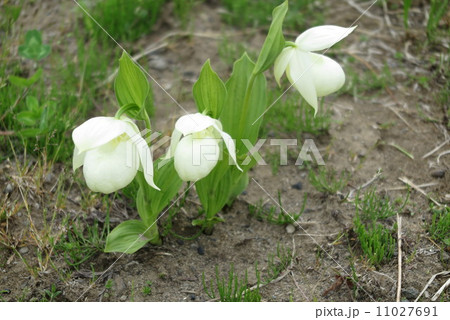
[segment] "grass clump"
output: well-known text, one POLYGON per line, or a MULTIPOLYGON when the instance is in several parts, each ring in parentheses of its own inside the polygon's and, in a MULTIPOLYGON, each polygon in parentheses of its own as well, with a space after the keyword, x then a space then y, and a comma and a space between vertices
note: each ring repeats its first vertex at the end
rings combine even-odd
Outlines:
POLYGON ((328 169, 322 166, 316 170, 310 169, 308 177, 311 184, 319 191, 324 193, 335 194, 345 186, 346 186, 349 179, 351 175, 346 171, 337 172, 331 168, 328 169))
POLYGON ((307 200, 307 194, 305 194, 302 206, 299 211, 295 213, 287 214, 280 208, 282 208, 281 197, 281 192, 278 192, 278 200, 279 206, 272 206, 268 208, 264 207, 261 202, 256 205, 249 204, 249 209, 250 215, 254 216, 257 220, 262 221, 266 221, 273 224, 280 225, 286 225, 291 224, 298 220, 303 213, 304 212, 307 200))
POLYGON ((284 271, 291 265, 293 257, 292 256, 292 250, 281 245, 277 243, 277 249, 275 254, 268 254, 268 262, 266 274, 263 278, 263 283, 267 284, 279 277, 283 271, 284 271))
POLYGON ((152 291, 152 282, 150 281, 146 281, 146 282, 143 288, 142 289, 142 294, 147 296, 151 295, 152 291))
MULTIPOLYGON (((112 37, 118 41, 127 41, 131 42, 136 40, 144 34, 149 33, 159 17, 162 7, 166 0, 102 0, 100 1, 91 2, 83 1, 81 4, 93 17, 112 37)), ((107 36, 88 15, 83 15, 84 23, 85 27, 88 31, 95 39, 100 40, 106 39, 107 36)))
POLYGON ((353 229, 358 238, 360 246, 368 262, 374 266, 378 266, 391 260, 394 254, 396 246, 396 240, 393 235, 395 233, 397 226, 395 222, 390 228, 385 226, 391 217, 395 216, 403 210, 409 198, 409 192, 404 200, 400 198, 395 200, 394 203, 387 197, 381 197, 376 194, 375 187, 367 192, 360 198, 359 192, 355 198, 356 214, 353 221, 354 225, 353 229))
POLYGON ((92 225, 87 224, 85 228, 82 227, 76 222, 69 226, 65 237, 61 238, 59 242, 56 245, 56 250, 62 254, 67 265, 78 270, 81 264, 88 260, 96 254, 102 252, 104 248, 106 237, 109 232, 109 227, 108 216, 102 229, 100 227, 97 221, 92 225))
POLYGON ((231 266, 227 277, 220 277, 218 266, 216 266, 215 273, 215 281, 211 280, 208 286, 205 277, 205 273, 202 274, 202 282, 205 293, 212 299, 217 299, 222 302, 261 302, 261 296, 259 292, 259 272, 255 266, 255 270, 258 281, 257 288, 253 290, 249 290, 248 275, 246 271, 244 278, 239 278, 239 276, 235 274, 233 264, 231 266))
MULTIPOLYGON (((283 2, 280 0, 268 0, 264 1, 252 0, 222 0, 221 2, 228 12, 223 15, 223 20, 228 24, 242 28, 247 27, 266 27, 270 22, 273 9, 283 2)), ((283 26, 285 29, 295 31, 299 33, 312 26, 323 24, 324 20, 324 14, 323 1, 309 0, 303 0, 301 1, 290 1, 289 4, 290 9, 285 18, 283 26)))
POLYGON ((372 221, 366 224, 363 223, 358 214, 354 220, 354 230, 358 237, 361 248, 369 263, 378 266, 383 262, 389 261, 393 256, 395 248, 396 242, 392 235, 392 231, 377 222, 372 221))
POLYGON ((331 111, 323 106, 323 100, 321 98, 318 113, 314 117, 314 110, 296 93, 287 93, 283 96, 283 91, 279 90, 275 90, 269 94, 269 105, 273 104, 268 112, 268 116, 264 117, 263 123, 261 127, 261 135, 273 134, 281 132, 284 134, 295 134, 299 139, 302 133, 309 133, 318 136, 327 133, 331 122, 331 111), (284 97, 279 99, 280 96, 284 97))
POLYGON ((432 239, 442 242, 446 246, 450 246, 450 207, 446 206, 442 208, 437 208, 433 205, 431 208, 432 218, 431 222, 428 227, 428 231, 432 239))
POLYGON ((377 221, 389 218, 396 215, 398 212, 402 211, 406 204, 409 198, 409 192, 404 201, 400 199, 393 202, 404 202, 399 206, 392 203, 390 197, 381 197, 376 194, 376 188, 372 188, 365 193, 361 198, 359 192, 355 198, 355 205, 359 214, 363 220, 377 221))

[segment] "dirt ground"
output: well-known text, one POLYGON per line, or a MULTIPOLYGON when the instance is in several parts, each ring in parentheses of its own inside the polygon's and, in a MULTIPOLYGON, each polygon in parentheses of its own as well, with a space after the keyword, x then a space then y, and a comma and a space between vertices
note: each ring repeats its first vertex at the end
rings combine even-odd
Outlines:
MULTIPOLYGON (((394 259, 376 269, 359 258, 362 253, 349 232, 355 212, 354 204, 341 200, 340 195, 327 195, 317 191, 308 181, 307 171, 293 165, 295 159, 289 158, 289 166, 280 166, 277 175, 273 174, 270 166, 257 166, 250 173, 250 183, 246 192, 219 215, 227 222, 217 224, 212 235, 202 235, 193 240, 182 240, 170 235, 164 238, 162 246, 147 246, 133 255, 99 253, 84 263, 78 271, 70 270, 62 257, 55 255, 51 263, 35 275, 31 274, 23 260, 35 265, 37 260, 32 238, 18 243, 17 251, 0 247, 0 290, 9 290, 9 294, 0 294, 2 300, 9 301, 39 299, 43 291, 53 284, 62 292, 55 300, 62 301, 209 301, 202 287, 202 273, 207 280, 215 278, 215 265, 224 276, 232 263, 239 276, 248 271, 250 285, 256 284, 254 266, 257 260, 259 270, 266 271, 269 253, 275 253, 278 245, 295 250, 293 262, 282 274, 283 278, 260 288, 263 301, 395 301, 398 275, 397 250, 394 259), (282 193, 283 208, 290 212, 299 211, 305 192, 309 195, 306 208, 292 234, 285 227, 258 220, 249 213, 248 204, 262 203, 275 206, 278 190, 282 193), (352 261, 358 278, 357 286, 335 285, 339 276, 350 277, 352 261), (142 291, 147 281, 152 281, 152 293, 146 296, 142 291), (301 188, 291 187, 300 182, 301 188), (111 287, 104 287, 110 279, 111 287)), ((407 196, 406 184, 398 179, 404 176, 417 185, 434 183, 422 189, 440 203, 449 202, 450 184, 449 155, 437 156, 448 149, 448 144, 427 157, 422 157, 449 138, 445 110, 435 102, 436 91, 444 85, 435 77, 426 56, 448 54, 448 43, 429 47, 425 53, 416 44, 426 40, 423 24, 423 13, 418 7, 411 11, 413 25, 405 34, 401 11, 384 11, 382 6, 374 6, 357 22, 358 28, 335 52, 345 71, 349 55, 357 58, 353 64, 358 70, 381 73, 384 66, 388 66, 395 81, 389 88, 369 96, 357 98, 346 95, 326 97, 324 105, 332 110, 332 123, 328 134, 314 139, 328 167, 351 172, 351 180, 341 192, 345 194, 370 181, 380 168, 383 176, 370 184, 393 198, 407 196), (411 80, 407 73, 432 78, 428 89, 411 80), (414 155, 411 159, 388 143, 395 143, 414 155), (403 59, 395 58, 396 51, 403 53, 403 59), (387 127, 382 124, 394 123, 387 127)), ((150 44, 156 47, 162 43, 162 48, 154 50, 141 60, 152 76, 189 111, 195 110, 190 91, 203 63, 210 57, 213 68, 224 77, 231 71, 218 56, 219 41, 224 32, 247 44, 249 49, 257 50, 264 40, 265 30, 243 32, 221 23, 219 6, 206 3, 194 10, 190 26, 193 36, 164 37, 178 29, 169 16, 158 24, 156 31, 136 44, 135 54, 150 44), (168 67, 161 70, 155 67, 155 60, 164 60, 168 67)), ((425 226, 431 219, 428 199, 418 191, 412 189, 409 201, 402 213, 403 263, 402 300, 413 301, 431 277, 449 268, 449 247, 443 250, 428 237, 425 226)), ((72 176, 71 169, 56 165, 47 172, 40 188, 32 188, 38 182, 21 178, 14 163, 6 161, 0 165, 0 191, 9 206, 26 196, 31 207, 33 223, 38 230, 44 223, 43 210, 56 204, 55 184, 59 175, 72 176), (24 196, 21 186, 31 186, 24 196)), ((39 24, 40 8, 25 10, 19 22, 32 16, 26 23, 52 31, 51 38, 62 37, 69 29, 74 4, 66 3, 57 8, 60 18, 52 23, 39 24)), ((154 127, 163 132, 171 130, 174 122, 183 112, 163 91, 153 84, 157 110, 154 127)), ((67 207, 61 210, 72 216, 86 216, 87 223, 105 217, 98 203, 93 203, 91 210, 84 212, 80 204, 80 186, 74 183, 67 194, 67 207)), ((185 236, 193 236, 198 230, 190 225, 198 210, 198 198, 191 191, 185 209, 175 217, 174 231, 185 236)), ((338 1, 333 13, 326 16, 326 24, 351 25, 362 13, 346 1, 338 1)), ((138 215, 124 199, 113 200, 111 196, 111 226, 138 215)), ((8 228, 20 239, 27 239, 20 233, 29 228, 30 220, 24 213, 16 215, 0 228, 8 228)), ((445 282, 446 278, 437 278, 426 291, 423 300, 427 301, 445 282)), ((267 73, 269 83, 274 83, 272 74, 267 73)))

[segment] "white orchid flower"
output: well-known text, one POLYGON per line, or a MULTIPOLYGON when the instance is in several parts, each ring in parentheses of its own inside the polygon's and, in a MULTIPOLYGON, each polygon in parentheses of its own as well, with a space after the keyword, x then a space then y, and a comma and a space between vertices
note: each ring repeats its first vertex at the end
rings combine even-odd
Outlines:
POLYGON ((236 151, 235 144, 230 135, 223 131, 220 121, 199 113, 182 116, 177 121, 171 139, 171 144, 166 159, 174 156, 174 166, 181 179, 185 181, 196 181, 205 177, 211 172, 218 162, 220 155, 220 151, 218 141, 222 139, 233 161, 237 166, 239 170, 243 171, 236 162, 236 151))
POLYGON ((300 93, 303 97, 314 109, 316 114, 318 107, 317 98, 323 96, 330 94, 340 89, 345 82, 345 76, 344 72, 338 63, 323 55, 310 52, 313 51, 319 51, 329 48, 349 35, 356 27, 346 28, 328 25, 311 28, 300 34, 292 45, 284 48, 276 60, 274 66, 274 74, 277 82, 280 86, 280 79, 285 71, 290 82, 300 93))
POLYGON ((137 126, 128 118, 117 119, 112 117, 95 117, 85 122, 73 131, 72 136, 75 146, 73 158, 73 170, 83 166, 83 173, 88 187, 93 191, 108 194, 125 187, 133 180, 138 170, 142 170, 148 184, 154 188, 160 190, 154 183, 153 178, 153 167, 152 156, 148 145, 140 134, 137 126))

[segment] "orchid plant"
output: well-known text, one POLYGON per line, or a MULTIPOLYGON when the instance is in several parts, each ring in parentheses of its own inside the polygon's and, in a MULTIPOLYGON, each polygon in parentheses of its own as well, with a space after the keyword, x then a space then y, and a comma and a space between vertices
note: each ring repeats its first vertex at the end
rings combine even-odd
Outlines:
POLYGON ((135 179, 139 185, 135 201, 141 220, 131 220, 123 222, 108 235, 105 251, 133 253, 148 243, 161 244, 156 222, 161 212, 177 195, 185 181, 194 183, 202 206, 203 215, 199 219, 193 220, 193 224, 202 228, 205 233, 212 233, 214 224, 222 220, 216 215, 224 206, 233 202, 236 197, 246 189, 248 182, 248 172, 256 163, 255 159, 248 161, 248 146, 255 145, 267 105, 267 86, 264 72, 274 65, 275 79, 279 85, 283 72, 317 114, 318 105, 317 99, 340 89, 345 81, 345 74, 337 62, 323 55, 312 52, 327 49, 350 34, 355 29, 335 26, 318 26, 305 31, 293 42, 285 41, 282 31, 282 24, 288 9, 288 0, 274 9, 272 23, 256 62, 245 53, 234 63, 233 70, 228 80, 223 81, 212 68, 208 59, 203 66, 198 80, 192 89, 198 112, 184 115, 176 122, 167 153, 159 159, 153 161, 149 145, 140 132, 135 119, 145 123, 146 132, 151 131, 150 112, 152 101, 150 86, 143 72, 125 52, 119 61, 119 72, 115 82, 115 91, 119 107, 115 117, 98 117, 90 119, 75 129, 72 135, 75 146, 73 161, 74 170, 82 166, 87 185, 94 192, 111 193, 125 187, 135 179))

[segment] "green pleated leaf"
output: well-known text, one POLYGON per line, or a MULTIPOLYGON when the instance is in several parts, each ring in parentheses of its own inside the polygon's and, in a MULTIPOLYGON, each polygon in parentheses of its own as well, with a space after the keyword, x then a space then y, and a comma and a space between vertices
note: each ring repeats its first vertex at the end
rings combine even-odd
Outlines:
POLYGON ((124 222, 123 222, 115 228, 107 237, 106 241, 105 252, 121 252, 130 254, 135 252, 143 247, 146 243, 150 241, 153 237, 147 230, 148 227, 141 221, 137 220, 129 220, 124 222))
POLYGON ((258 135, 260 125, 262 121, 262 115, 267 105, 266 86, 266 81, 263 74, 257 75, 253 83, 249 101, 248 112, 244 121, 244 131, 240 134, 240 127, 241 117, 244 116, 242 112, 247 88, 255 65, 251 60, 245 52, 242 57, 234 63, 232 75, 226 83, 227 92, 227 96, 223 110, 220 117, 224 131, 228 133, 236 140, 237 154, 240 155, 247 153, 247 149, 243 144, 241 139, 249 139, 252 144, 256 142, 258 135))
POLYGON ((285 2, 274 9, 272 15, 272 22, 268 34, 266 38, 255 66, 254 73, 257 74, 263 72, 269 68, 273 64, 285 45, 285 40, 282 31, 282 27, 284 19, 288 9, 288 1, 286 0, 285 2))
POLYGON ((203 66, 198 81, 194 84, 193 93, 199 112, 203 113, 206 109, 206 113, 214 118, 218 118, 222 111, 227 92, 224 84, 216 72, 214 72, 210 65, 210 60, 208 59, 203 66))
POLYGON ((114 83, 116 97, 120 106, 122 106, 133 103, 140 107, 141 109, 145 107, 147 98, 150 91, 149 83, 145 75, 139 67, 134 62, 126 52, 124 52, 119 60, 119 71, 114 83))

